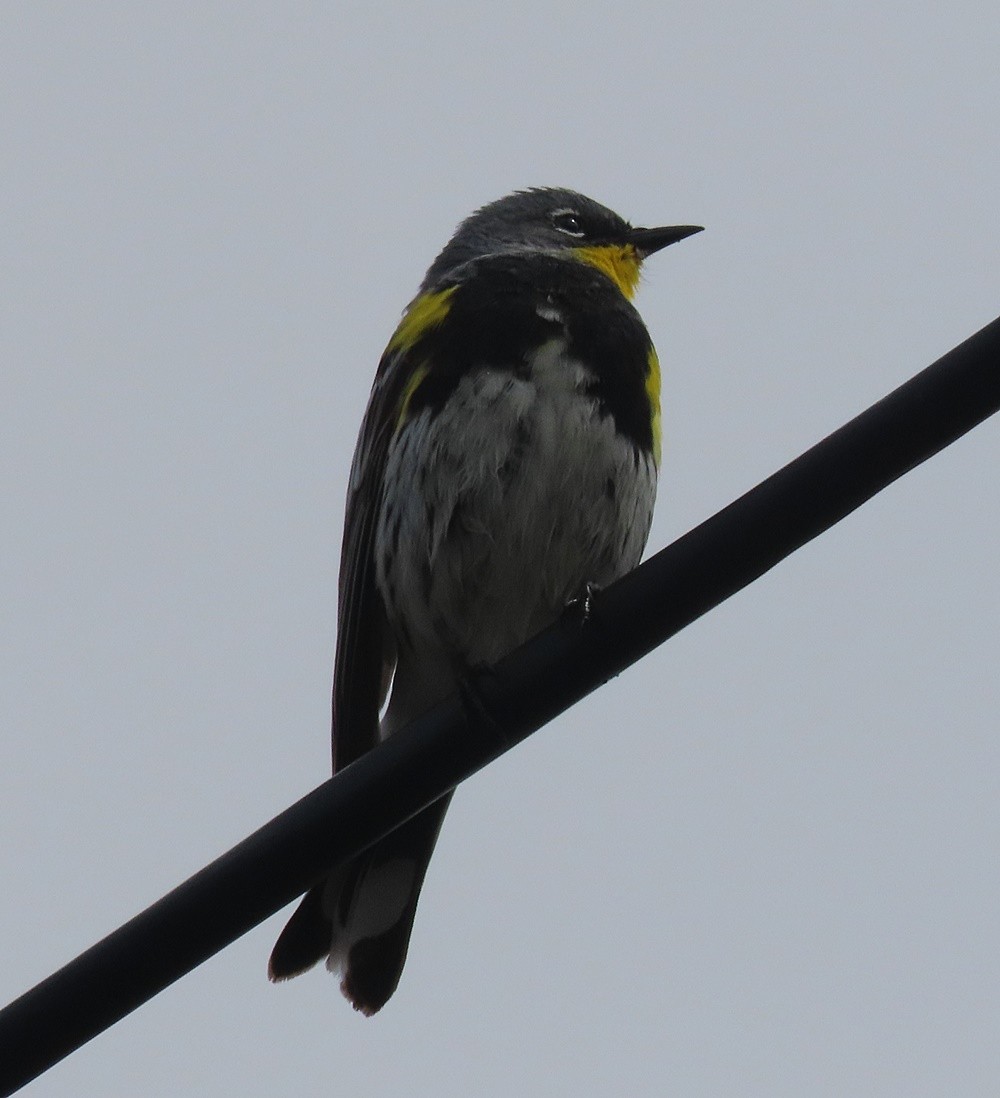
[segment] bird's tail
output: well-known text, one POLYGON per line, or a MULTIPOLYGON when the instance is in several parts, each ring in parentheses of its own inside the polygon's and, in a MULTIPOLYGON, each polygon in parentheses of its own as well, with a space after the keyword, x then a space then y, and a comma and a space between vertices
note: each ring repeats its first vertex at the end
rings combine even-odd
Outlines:
POLYGON ((268 974, 273 981, 294 977, 326 956, 328 969, 341 973, 341 990, 357 1009, 369 1016, 379 1010, 396 990, 404 964, 419 894, 441 825, 451 797, 450 792, 313 887, 305 896, 277 940, 269 961, 268 974))

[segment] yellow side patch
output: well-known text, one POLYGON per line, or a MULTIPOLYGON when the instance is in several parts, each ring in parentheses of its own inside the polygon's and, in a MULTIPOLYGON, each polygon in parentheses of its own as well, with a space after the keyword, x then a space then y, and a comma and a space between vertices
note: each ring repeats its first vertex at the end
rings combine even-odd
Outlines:
POLYGON ((426 362, 420 364, 414 369, 403 390, 400 399, 399 408, 394 429, 394 433, 398 432, 406 421, 409 405, 416 391, 429 373, 429 366, 426 362))
POLYGON ((388 350, 393 351, 409 351, 423 336, 427 331, 443 322, 451 306, 451 298, 459 287, 455 285, 440 291, 428 293, 419 296, 411 303, 399 324, 389 343, 388 350))
POLYGON ((658 358, 655 349, 651 347, 648 356, 648 370, 646 378, 645 387, 650 406, 652 422, 653 448, 654 459, 657 467, 660 465, 662 436, 661 414, 660 409, 661 381, 661 373, 658 358))
POLYGON ((575 248, 574 253, 579 259, 599 269, 613 281, 626 298, 632 299, 639 282, 641 261, 637 252, 632 244, 624 245, 607 245, 575 248))

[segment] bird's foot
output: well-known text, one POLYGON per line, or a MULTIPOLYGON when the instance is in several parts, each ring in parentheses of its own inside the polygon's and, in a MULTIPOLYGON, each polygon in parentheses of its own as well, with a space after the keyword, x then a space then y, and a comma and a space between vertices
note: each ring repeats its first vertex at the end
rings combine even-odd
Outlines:
POLYGON ((593 615, 596 598, 602 590, 600 585, 587 581, 580 593, 567 603, 563 611, 563 620, 583 626, 589 623, 593 615))

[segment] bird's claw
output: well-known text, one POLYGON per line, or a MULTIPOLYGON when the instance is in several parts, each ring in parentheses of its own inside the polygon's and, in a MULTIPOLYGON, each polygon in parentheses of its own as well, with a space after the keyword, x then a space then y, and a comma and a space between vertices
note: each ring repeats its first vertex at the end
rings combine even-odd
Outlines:
POLYGON ((591 619, 593 615, 596 597, 602 589, 600 585, 587 581, 584 585, 581 593, 569 601, 564 608, 564 618, 576 622, 582 626, 587 624, 591 619))

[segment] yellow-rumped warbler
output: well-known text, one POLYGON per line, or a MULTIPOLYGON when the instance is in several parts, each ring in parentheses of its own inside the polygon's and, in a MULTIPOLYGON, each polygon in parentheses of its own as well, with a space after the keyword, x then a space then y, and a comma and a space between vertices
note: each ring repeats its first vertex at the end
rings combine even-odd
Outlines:
MULTIPOLYGON (((514 193, 482 208, 464 221, 429 269, 380 361, 351 470, 341 565, 333 701, 333 763, 336 772, 460 687, 469 668, 494 662, 551 622, 589 584, 606 585, 638 564, 650 528, 660 453, 659 366, 648 332, 631 302, 644 258, 700 230, 695 226, 635 228, 601 204, 568 189, 543 188, 514 193), (391 683, 391 697, 380 727, 379 716, 391 683)), ((309 890, 275 945, 268 967, 272 979, 290 978, 323 958, 342 976, 342 991, 358 1010, 373 1014, 393 995, 402 971, 421 885, 451 795, 447 795, 309 890)))

